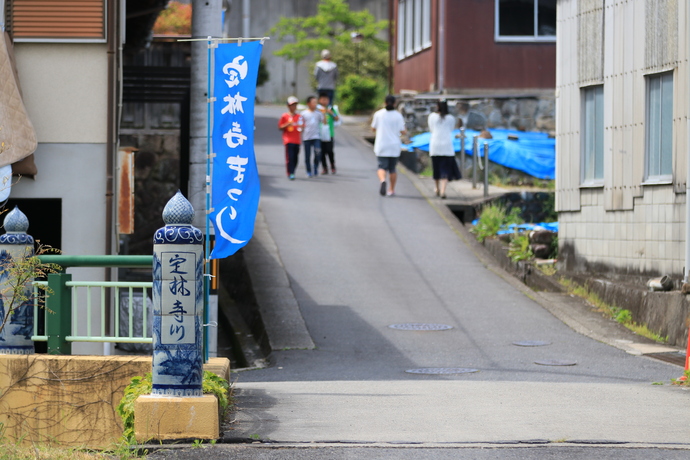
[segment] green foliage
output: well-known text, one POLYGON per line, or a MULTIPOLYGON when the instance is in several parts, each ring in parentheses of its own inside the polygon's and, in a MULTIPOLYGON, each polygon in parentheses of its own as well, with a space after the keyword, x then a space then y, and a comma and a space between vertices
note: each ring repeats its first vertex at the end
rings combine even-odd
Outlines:
POLYGON ((530 246, 529 235, 525 232, 519 233, 516 231, 513 235, 509 245, 508 256, 515 262, 528 260, 534 257, 530 246))
MULTIPOLYGON (((139 376, 133 377, 130 384, 125 388, 123 397, 116 410, 122 419, 124 428, 123 437, 126 442, 132 443, 135 441, 134 422, 134 404, 137 398, 142 395, 150 394, 152 390, 152 374, 148 373, 143 377, 139 376)), ((212 394, 217 397, 221 416, 224 416, 230 404, 230 398, 229 394, 230 388, 229 383, 224 379, 209 371, 203 371, 202 390, 204 394, 212 394)))
POLYGON ((152 374, 148 373, 143 377, 139 376, 133 377, 130 384, 125 388, 123 397, 120 403, 116 408, 117 413, 122 418, 124 430, 123 437, 127 442, 135 442, 134 421, 134 405, 136 400, 139 396, 152 393, 152 374))
POLYGON ((472 232, 476 234, 479 242, 483 242, 488 237, 495 236, 502 226, 506 225, 523 223, 519 216, 520 210, 514 207, 507 215, 505 207, 499 204, 491 204, 484 207, 478 221, 477 225, 470 230, 472 232))
POLYGON ((270 75, 264 58, 260 58, 260 61, 258 70, 257 81, 256 86, 259 87, 263 85, 270 79, 270 75))
POLYGON ((618 322, 624 324, 629 323, 633 321, 632 317, 632 313, 629 310, 623 309, 616 314, 614 319, 618 322))
POLYGON ((230 389, 229 383, 224 379, 209 371, 204 371, 203 376, 202 385, 203 393, 208 394, 212 394, 216 396, 218 400, 221 416, 224 416, 230 404, 230 399, 229 395, 230 389))
POLYGON ((373 110, 378 104, 383 97, 383 88, 381 84, 373 79, 356 75, 347 76, 343 85, 339 86, 338 92, 342 112, 348 114, 365 112, 373 110))
POLYGON ((630 311, 614 305, 610 305, 603 301, 596 293, 592 292, 587 288, 579 285, 571 280, 563 278, 559 281, 563 286, 567 288, 568 293, 582 298, 595 307, 598 311, 620 323, 630 330, 641 336, 645 337, 660 343, 664 343, 668 341, 668 337, 664 337, 659 334, 652 331, 644 324, 639 324, 634 321, 630 311))
POLYGON ((387 41, 381 39, 377 36, 388 27, 388 20, 377 21, 368 10, 351 11, 348 3, 344 0, 320 0, 316 15, 307 17, 282 17, 269 33, 284 45, 274 53, 298 64, 309 57, 312 65, 320 58, 321 49, 329 49, 338 66, 340 87, 348 75, 357 75, 375 80, 384 87, 388 73, 389 48, 387 41), (350 35, 355 32, 362 36, 361 43, 354 44, 350 35))
POLYGON ((677 379, 671 379, 671 383, 674 385, 683 386, 690 386, 690 370, 685 370, 683 376, 677 379))
MULTIPOLYGON (((6 276, 5 286, 0 292, 0 298, 4 308, 0 310, 3 314, 0 318, 0 331, 1 333, 15 311, 27 302, 35 303, 34 291, 30 285, 32 281, 38 278, 45 278, 48 274, 60 272, 61 267, 51 263, 42 263, 39 258, 41 255, 59 253, 60 251, 49 246, 39 244, 34 254, 27 254, 23 256, 7 257, 0 258, 0 272, 6 276)), ((48 287, 44 285, 35 285, 38 290, 40 296, 51 293, 48 287)))

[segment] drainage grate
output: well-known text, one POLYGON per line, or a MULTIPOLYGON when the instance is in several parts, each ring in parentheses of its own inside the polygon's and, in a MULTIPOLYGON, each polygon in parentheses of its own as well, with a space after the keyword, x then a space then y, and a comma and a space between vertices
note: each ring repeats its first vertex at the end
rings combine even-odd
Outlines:
POLYGON ((454 328, 452 326, 443 324, 416 323, 404 323, 402 324, 395 324, 387 326, 393 329, 401 330, 414 331, 440 331, 454 328))
POLYGON ((534 363, 538 365, 547 366, 573 366, 577 364, 578 363, 574 361, 560 360, 543 360, 539 361, 535 361, 534 363))
POLYGON ((644 356, 656 359, 665 362, 683 367, 685 366, 686 357, 685 353, 681 352, 663 352, 661 353, 654 353, 644 354, 644 356))
POLYGON ((529 340, 525 341, 521 341, 513 342, 512 344, 516 346, 525 347, 537 347, 542 346, 551 345, 551 342, 545 341, 532 340, 529 340))
POLYGON ((480 371, 478 369, 464 368, 420 368, 418 369, 410 369, 405 371, 406 373, 417 374, 429 374, 433 375, 446 374, 456 374, 475 373, 480 371))

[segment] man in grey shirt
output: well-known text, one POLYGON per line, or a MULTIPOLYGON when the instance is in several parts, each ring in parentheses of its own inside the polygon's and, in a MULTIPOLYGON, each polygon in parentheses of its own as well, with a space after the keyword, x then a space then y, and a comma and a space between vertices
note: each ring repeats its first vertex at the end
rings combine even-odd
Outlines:
POLYGON ((305 152, 305 158, 307 177, 318 176, 318 168, 321 161, 321 150, 320 129, 323 122, 323 114, 317 110, 317 100, 315 96, 309 96, 307 99, 307 109, 301 112, 304 125, 302 136, 305 152), (311 154, 312 147, 314 152, 313 164, 314 168, 312 173, 311 154))
POLYGON ((316 63, 314 70, 314 74, 317 84, 317 94, 326 94, 329 98, 329 105, 332 105, 338 76, 338 69, 336 64, 331 61, 331 54, 329 50, 325 49, 321 51, 321 60, 316 63))

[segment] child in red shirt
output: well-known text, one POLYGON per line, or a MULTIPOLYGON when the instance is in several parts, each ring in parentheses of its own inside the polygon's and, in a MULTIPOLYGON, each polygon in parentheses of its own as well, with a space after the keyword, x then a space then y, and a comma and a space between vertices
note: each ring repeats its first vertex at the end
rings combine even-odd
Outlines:
POLYGON ((303 126, 303 121, 301 115, 296 112, 298 101, 297 97, 291 96, 287 99, 287 105, 289 112, 284 113, 281 117, 278 123, 278 128, 283 132, 282 136, 285 147, 286 168, 288 177, 291 181, 295 179, 295 169, 297 165, 301 139, 301 134, 303 126))

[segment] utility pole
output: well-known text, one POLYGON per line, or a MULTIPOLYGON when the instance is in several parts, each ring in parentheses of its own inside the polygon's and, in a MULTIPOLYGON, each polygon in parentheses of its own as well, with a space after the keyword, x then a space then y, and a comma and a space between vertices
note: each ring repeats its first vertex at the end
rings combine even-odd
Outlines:
MULTIPOLYGON (((193 223, 194 226, 205 232, 207 223, 206 195, 207 179, 207 156, 208 102, 210 96, 207 92, 208 88, 209 67, 208 58, 208 44, 207 40, 191 41, 190 121, 190 153, 188 198, 196 212, 193 223)), ((192 39, 218 38, 222 37, 223 26, 221 22, 222 14, 222 0, 192 0, 192 39)), ((217 328, 206 326, 208 341, 208 352, 210 357, 217 356, 217 328)), ((209 297, 208 307, 208 318, 209 322, 217 321, 218 315, 217 295, 209 297)), ((209 282, 204 284, 209 287, 209 282)))
MULTIPOLYGON (((207 41, 191 41, 190 125, 190 142, 189 187, 188 194, 189 200, 196 211, 193 225, 204 232, 206 228, 206 175, 207 153, 207 100, 209 96, 207 92, 208 54, 208 46, 207 41)), ((192 39, 201 39, 209 37, 220 38, 222 34, 221 16, 222 12, 222 0, 193 0, 192 33, 192 39)))

